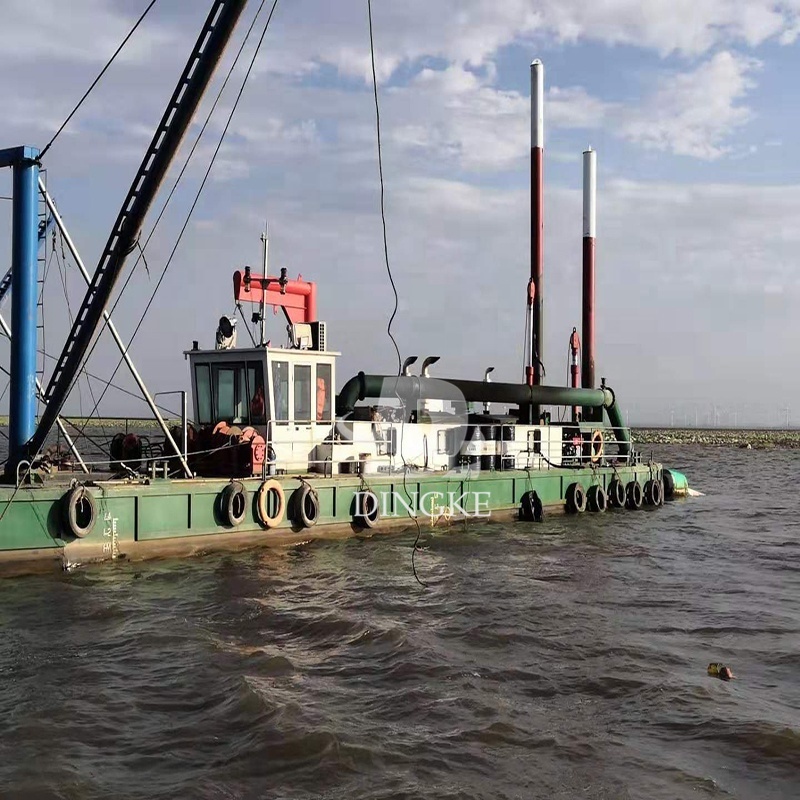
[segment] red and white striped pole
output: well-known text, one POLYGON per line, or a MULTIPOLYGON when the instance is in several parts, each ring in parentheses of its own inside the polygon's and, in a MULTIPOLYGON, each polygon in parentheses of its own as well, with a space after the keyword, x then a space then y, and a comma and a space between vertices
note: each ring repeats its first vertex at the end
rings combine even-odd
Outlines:
POLYGON ((595 253, 596 231, 596 152, 590 148, 583 152, 583 255, 582 342, 582 388, 595 388, 595 253))
POLYGON ((543 345, 543 163, 544 129, 543 111, 544 95, 544 66, 538 58, 531 63, 531 278, 528 299, 531 322, 530 360, 529 371, 533 384, 542 384, 542 379, 544 350, 543 345))

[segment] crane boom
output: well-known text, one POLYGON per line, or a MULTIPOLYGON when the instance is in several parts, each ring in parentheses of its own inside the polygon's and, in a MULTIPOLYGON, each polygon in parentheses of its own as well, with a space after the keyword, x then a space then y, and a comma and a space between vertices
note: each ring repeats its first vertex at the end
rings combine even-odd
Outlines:
POLYGON ((145 218, 248 0, 215 0, 206 21, 121 208, 82 304, 44 394, 45 407, 38 426, 27 446, 28 453, 34 455, 43 445, 73 386, 89 347, 96 334, 105 309, 124 266, 127 256, 135 246, 145 218))

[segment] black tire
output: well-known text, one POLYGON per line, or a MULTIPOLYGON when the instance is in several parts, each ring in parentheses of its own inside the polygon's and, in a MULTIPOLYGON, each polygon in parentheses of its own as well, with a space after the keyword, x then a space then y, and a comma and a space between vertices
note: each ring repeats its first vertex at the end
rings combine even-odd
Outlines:
POLYGON ((585 490, 581 484, 576 482, 572 484, 567 488, 565 501, 566 503, 566 508, 569 513, 582 513, 586 510, 587 504, 587 498, 585 490))
POLYGON ((664 499, 672 499, 674 496, 675 485, 674 480, 669 470, 663 470, 664 499))
POLYGON ((376 494, 368 490, 357 492, 354 502, 355 506, 353 518, 355 523, 362 527, 372 529, 377 525, 380 519, 380 503, 376 494))
POLYGON ((97 517, 97 509, 96 502, 91 492, 85 486, 75 486, 62 497, 62 519, 65 529, 68 534, 77 538, 84 538, 93 530, 97 517))
POLYGON ((663 505, 664 499, 664 490, 663 483, 659 480, 653 480, 652 498, 653 504, 656 507, 663 505))
POLYGON ((589 487, 587 494, 587 504, 590 511, 598 513, 602 513, 606 511, 608 506, 608 498, 606 493, 602 486, 596 484, 589 487))
POLYGON ((532 522, 542 522, 544 515, 543 505, 541 500, 536 491, 531 490, 522 495, 519 513, 520 520, 532 522))
POLYGON ((634 480, 628 483, 626 489, 626 504, 629 509, 634 510, 641 509, 643 502, 643 492, 641 484, 634 480))
POLYGON ((608 487, 608 496, 609 504, 615 508, 624 508, 626 503, 626 494, 625 487, 621 481, 617 478, 613 478, 608 487))
POLYGON ((292 517, 294 522, 306 528, 314 527, 319 517, 319 501, 317 493, 309 484, 303 484, 292 496, 292 517))
POLYGON ((246 488, 241 482, 233 481, 224 488, 221 498, 221 509, 223 518, 226 524, 232 527, 238 527, 245 519, 247 515, 248 505, 248 494, 246 488))
POLYGON ((652 506, 661 506, 663 499, 663 488, 661 482, 655 479, 651 479, 646 482, 644 489, 644 500, 647 505, 652 506))

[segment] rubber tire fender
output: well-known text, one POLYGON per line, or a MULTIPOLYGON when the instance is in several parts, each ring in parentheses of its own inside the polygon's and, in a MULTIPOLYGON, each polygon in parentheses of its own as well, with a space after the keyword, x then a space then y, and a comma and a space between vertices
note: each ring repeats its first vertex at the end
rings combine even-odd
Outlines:
POLYGON ((652 506, 660 506, 663 502, 663 487, 660 481, 655 479, 651 479, 646 482, 644 489, 644 499, 646 504, 652 506))
POLYGON ((291 499, 292 505, 292 517, 294 521, 306 528, 314 527, 319 517, 319 499, 316 491, 308 484, 304 484, 294 492, 291 499))
POLYGON ((248 492, 244 485, 238 481, 233 481, 224 488, 221 497, 221 510, 224 521, 231 527, 238 527, 245 519, 247 515, 248 505, 248 492), (240 507, 237 514, 237 506, 241 506, 240 507))
POLYGON ((577 482, 570 485, 567 489, 565 499, 567 511, 571 513, 582 513, 586 510, 587 502, 587 497, 586 492, 581 483, 577 482))
POLYGON ((587 492, 587 504, 590 511, 598 513, 602 513, 606 511, 608 506, 608 497, 603 487, 598 484, 591 485, 587 492))
POLYGON ((535 489, 524 493, 521 499, 519 514, 520 520, 532 522, 542 522, 544 517, 544 511, 542 502, 535 489))
POLYGON ((615 477, 609 484, 607 493, 610 506, 617 508, 624 508, 626 504, 626 491, 622 481, 615 477))
POLYGON ((641 484, 640 484, 635 480, 628 483, 626 487, 626 504, 629 509, 634 510, 641 509, 643 502, 643 492, 641 484))
POLYGON ((85 486, 77 485, 72 488, 62 497, 61 506, 63 523, 67 532, 77 538, 84 538, 92 531, 97 519, 97 506, 94 496, 85 486), (79 505, 87 500, 90 513, 89 521, 85 525, 81 525, 79 521, 79 505))
POLYGON ((380 503, 377 495, 370 490, 365 490, 357 493, 355 501, 357 511, 361 511, 361 514, 354 514, 354 522, 362 527, 372 529, 377 525, 380 519, 380 503))
POLYGON ((258 490, 256 497, 258 515, 260 523, 267 529, 271 529, 277 527, 283 520, 286 508, 286 499, 284 490, 281 484, 275 479, 268 479, 261 484, 258 490), (268 497, 272 492, 277 496, 278 506, 276 513, 270 517, 267 505, 268 497))

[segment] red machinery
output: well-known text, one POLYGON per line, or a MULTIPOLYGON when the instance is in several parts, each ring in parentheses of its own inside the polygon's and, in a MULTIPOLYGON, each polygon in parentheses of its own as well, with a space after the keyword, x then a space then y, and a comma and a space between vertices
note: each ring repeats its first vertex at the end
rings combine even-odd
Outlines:
POLYGON ((248 302, 276 308, 282 308, 289 324, 308 323, 316 321, 317 317, 316 304, 317 292, 316 283, 300 280, 289 280, 286 276, 286 268, 282 269, 280 277, 264 276, 251 273, 250 268, 246 267, 244 271, 236 271, 233 276, 234 288, 234 298, 237 303, 248 302))

